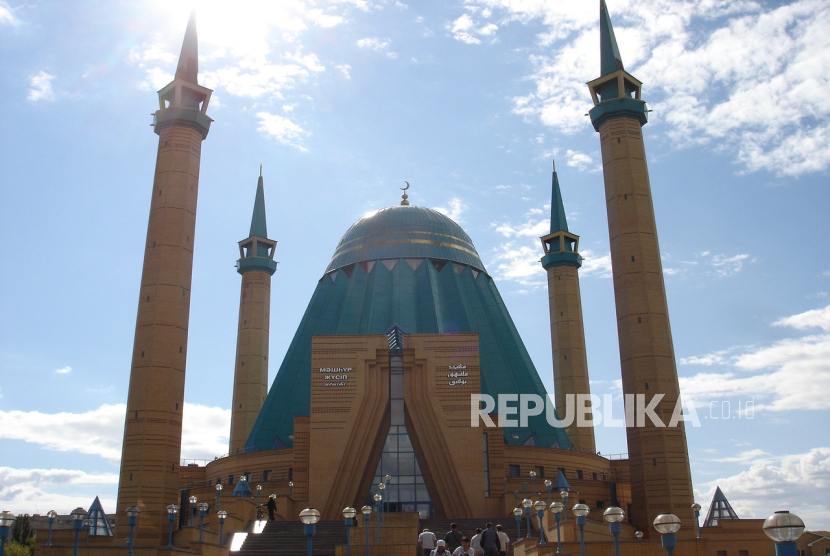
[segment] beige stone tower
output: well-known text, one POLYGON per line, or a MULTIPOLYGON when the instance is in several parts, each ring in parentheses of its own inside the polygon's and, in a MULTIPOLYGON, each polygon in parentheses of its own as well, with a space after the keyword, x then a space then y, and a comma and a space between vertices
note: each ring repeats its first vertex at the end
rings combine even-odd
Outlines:
MULTIPOLYGON (((601 32, 601 77, 588 83, 594 104, 590 114, 594 128, 600 134, 617 317, 623 391, 625 395, 643 395, 646 406, 657 395, 664 395, 654 412, 668 426, 680 396, 651 192, 641 127, 647 122, 647 110, 640 94, 642 83, 624 70, 605 3, 601 0, 600 12, 601 32)), ((644 426, 627 426, 627 435, 632 495, 631 517, 634 524, 648 535, 653 535, 652 520, 661 513, 674 513, 686 524, 691 524, 693 496, 689 459, 683 421, 672 427, 659 427, 646 417, 644 426)), ((693 526, 680 529, 681 534, 693 531, 693 526)))
POLYGON ((267 238, 263 179, 260 170, 251 225, 248 239, 239 242, 240 258, 237 264, 237 270, 242 276, 237 346, 234 379, 232 414, 229 448, 231 454, 242 451, 261 409, 267 393, 269 341, 270 290, 272 276, 278 265, 273 259, 277 242, 267 238))
POLYGON ((201 148, 212 120, 205 114, 212 91, 197 84, 197 43, 195 18, 191 15, 174 80, 159 92, 159 109, 154 116, 154 129, 159 141, 141 283, 127 406, 118 493, 116 541, 121 548, 129 530, 124 510, 136 505, 141 511, 134 537, 134 546, 156 546, 165 542, 168 526, 166 505, 179 503, 179 474, 192 267, 201 148))
MULTIPOLYGON (((567 395, 574 395, 573 406, 577 406, 578 394, 590 396, 590 390, 578 271, 583 260, 578 251, 579 236, 569 233, 556 170, 554 165, 552 181, 551 220, 550 233, 540 239, 545 253, 541 262, 547 272, 552 344, 555 405, 560 418, 565 417, 567 395)), ((596 452, 593 426, 578 426, 578 421, 576 417, 565 429, 570 441, 580 448, 592 452, 596 452)), ((592 419, 589 412, 585 420, 592 419)))

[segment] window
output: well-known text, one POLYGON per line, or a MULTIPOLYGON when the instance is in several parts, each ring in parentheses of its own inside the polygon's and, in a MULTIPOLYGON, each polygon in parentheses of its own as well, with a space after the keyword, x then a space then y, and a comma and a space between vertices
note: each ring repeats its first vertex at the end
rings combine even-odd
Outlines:
POLYGON ((579 480, 583 480, 583 471, 581 470, 577 470, 576 472, 578 481, 579 480))
POLYGON ((234 483, 234 475, 229 475, 228 478, 228 483, 229 485, 233 485, 234 483))
POLYGON ((508 476, 511 477, 520 477, 521 475, 521 469, 519 465, 512 464, 508 464, 508 476))
POLYGON ((540 479, 544 479, 545 477, 545 470, 544 466, 536 466, 535 469, 537 474, 537 478, 540 479))
POLYGON ((593 474, 592 472, 592 480, 596 481, 597 479, 598 481, 598 475, 595 471, 593 474))
POLYGON ((270 478, 271 470, 264 470, 263 473, 263 482, 268 482, 269 478, 270 478))

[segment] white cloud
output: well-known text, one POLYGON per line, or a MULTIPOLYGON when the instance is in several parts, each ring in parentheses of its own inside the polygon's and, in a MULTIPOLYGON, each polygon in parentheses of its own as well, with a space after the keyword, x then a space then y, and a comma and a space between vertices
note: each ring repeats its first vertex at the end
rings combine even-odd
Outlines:
POLYGON ((466 207, 459 198, 452 198, 449 202, 449 208, 441 207, 433 207, 436 211, 447 216, 457 223, 461 223, 461 214, 465 211, 466 207))
POLYGON ((10 6, 4 1, 0 0, 0 24, 6 24, 11 25, 15 27, 19 26, 20 22, 14 15, 10 6))
POLYGON ((683 365, 698 365, 727 367, 723 372, 709 372, 680 377, 681 390, 685 399, 691 399, 697 406, 703 406, 711 400, 728 398, 746 401, 754 400, 754 411, 773 411, 806 410, 827 411, 826 392, 830 391, 830 306, 818 310, 810 311, 781 319, 772 325, 800 330, 819 327, 823 332, 778 340, 766 346, 746 348, 741 354, 737 352, 742 348, 735 348, 706 355, 683 358, 679 361, 683 365))
POLYGON ((115 512, 115 493, 118 482, 118 473, 89 473, 79 470, 57 469, 17 469, 6 467, 0 467, 0 499, 3 503, 3 507, 14 513, 31 513, 36 512, 44 514, 51 508, 64 515, 80 504, 85 506, 92 502, 96 495, 101 495, 101 502, 106 512, 115 512))
POLYGON ((339 65, 335 66, 337 70, 339 70, 342 76, 346 79, 351 79, 351 73, 352 66, 349 64, 341 64, 343 65, 339 65))
POLYGON ((55 370, 55 373, 60 374, 68 374, 71 372, 72 368, 69 366, 65 366, 55 370))
POLYGON ((701 513, 705 517, 708 505, 703 501, 710 501, 717 486, 721 489, 740 518, 766 518, 778 509, 787 509, 803 519, 808 529, 814 529, 824 525, 830 512, 830 505, 825 494, 830 488, 830 447, 816 447, 805 453, 775 456, 757 449, 744 452, 735 457, 716 460, 721 461, 741 463, 749 466, 736 474, 718 478, 699 485, 703 489, 697 489, 697 499, 704 507, 701 513))
MULTIPOLYGON (((126 404, 105 404, 96 409, 81 413, 62 412, 51 414, 34 411, 0 411, 0 438, 37 444, 48 450, 96 455, 114 464, 120 460, 126 404)), ((183 414, 183 430, 182 459, 212 459, 227 452, 230 423, 230 410, 185 403, 183 414)))
MULTIPOLYGON (((500 26, 492 22, 477 24, 469 14, 463 14, 456 19, 449 27, 452 34, 455 39, 468 44, 480 44, 481 40, 476 35, 487 37, 494 37, 500 26)), ((488 18, 492 13, 488 10, 482 10, 481 15, 488 18)))
POLYGON ((600 171, 599 167, 595 165, 593 158, 588 154, 568 149, 566 152, 567 166, 574 167, 580 171, 588 169, 595 171, 600 171))
POLYGON ((740 254, 732 256, 727 256, 718 254, 711 257, 710 263, 715 269, 718 275, 722 277, 726 277, 735 275, 743 269, 745 262, 752 262, 748 254, 740 254))
POLYGON ((27 95, 27 100, 32 102, 45 101, 53 101, 56 97, 52 86, 52 82, 55 77, 47 72, 41 70, 30 78, 29 84, 30 88, 27 95))
MULTIPOLYGON (((655 111, 651 120, 659 123, 656 132, 665 133, 676 146, 705 143, 733 153, 744 172, 763 170, 792 177, 830 168, 830 98, 823 94, 830 69, 830 7, 824 0, 798 0, 764 11, 758 2, 748 1, 726 3, 696 0, 681 3, 633 1, 613 7, 612 19, 626 68, 646 83, 645 97, 655 111)), ((475 44, 481 42, 471 33, 489 18, 481 8, 491 9, 501 21, 542 22, 548 30, 536 39, 539 54, 529 54, 535 69, 530 77, 536 89, 514 99, 515 112, 566 132, 582 131, 586 125, 585 110, 590 106, 584 82, 597 77, 598 39, 595 5, 588 3, 559 3, 538 1, 514 2, 506 0, 471 0, 464 5, 467 12, 452 23, 456 39, 475 44)))
POLYGON ((279 115, 266 112, 259 112, 255 115, 260 119, 260 124, 258 130, 275 139, 278 143, 295 148, 304 152, 308 150, 303 144, 303 137, 310 134, 297 124, 285 117, 279 115))

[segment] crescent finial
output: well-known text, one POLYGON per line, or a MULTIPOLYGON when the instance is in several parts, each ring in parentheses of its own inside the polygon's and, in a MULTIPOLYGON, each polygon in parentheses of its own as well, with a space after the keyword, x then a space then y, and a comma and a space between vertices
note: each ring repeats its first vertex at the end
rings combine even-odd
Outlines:
POLYGON ((409 189, 410 187, 410 185, 408 181, 405 181, 406 185, 407 186, 403 188, 399 188, 403 191, 405 191, 409 189))
POLYGON ((407 187, 401 188, 399 188, 403 191, 401 205, 406 206, 410 204, 408 200, 408 196, 406 192, 410 187, 409 181, 405 181, 407 187))

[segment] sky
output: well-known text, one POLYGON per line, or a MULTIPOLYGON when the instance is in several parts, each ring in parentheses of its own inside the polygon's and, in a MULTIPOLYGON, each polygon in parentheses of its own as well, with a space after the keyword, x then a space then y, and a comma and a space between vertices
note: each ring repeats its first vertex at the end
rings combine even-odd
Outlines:
MULTIPOLYGON (((286 0, 275 2, 205 0, 197 3, 201 84, 215 90, 207 113, 215 120, 203 145, 192 292, 182 459, 210 460, 227 452, 240 281, 234 267, 238 241, 247 237, 259 168, 263 164, 269 236, 277 241, 279 268, 272 281, 271 380, 341 234, 365 213, 398 203, 406 180, 411 203, 441 210, 465 228, 501 293, 542 379, 552 393, 548 303, 539 237, 547 232, 552 162, 556 165, 571 232, 581 236, 581 289, 592 392, 621 404, 619 361, 599 140, 586 115, 592 101, 585 83, 599 76, 598 2, 452 0, 437 3, 369 0, 286 0)), ((682 396, 695 407, 700 426, 686 425, 696 500, 706 509, 719 485, 740 517, 763 518, 783 508, 802 516, 808 529, 830 529, 830 261, 828 250, 830 195, 830 4, 823 0, 607 0, 626 70, 643 82, 643 96, 651 110, 644 133, 682 396)), ((114 511, 129 369, 157 141, 150 125, 158 90, 171 80, 193 1, 0 0, 0 262, 0 507, 18 513, 66 512, 100 497, 106 511, 114 511)), ((597 427, 599 452, 614 458, 627 453, 623 428, 597 427)))

